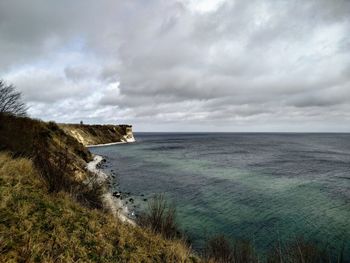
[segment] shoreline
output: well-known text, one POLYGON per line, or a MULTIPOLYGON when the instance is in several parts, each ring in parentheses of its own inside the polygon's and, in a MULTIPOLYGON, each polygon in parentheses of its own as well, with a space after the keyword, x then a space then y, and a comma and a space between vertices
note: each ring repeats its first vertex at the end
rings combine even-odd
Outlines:
MULTIPOLYGON (((123 222, 125 222, 131 225, 135 226, 136 224, 133 220, 128 217, 129 212, 128 208, 126 204, 123 204, 122 200, 119 199, 114 197, 110 191, 106 191, 102 196, 103 201, 105 206, 113 215, 114 216, 118 218, 123 222)), ((100 169, 99 170, 98 165, 102 163, 104 159, 102 156, 98 155, 94 155, 94 159, 88 163, 87 163, 86 167, 88 171, 92 172, 97 178, 98 182, 103 183, 104 183, 108 180, 109 176, 104 172, 100 169)))
POLYGON ((112 145, 125 144, 129 142, 115 142, 113 143, 100 144, 92 145, 86 145, 85 147, 89 148, 98 147, 108 146, 112 145))
POLYGON ((108 146, 122 144, 133 143, 137 141, 135 139, 131 139, 131 140, 117 142, 109 143, 102 144, 90 145, 86 145, 85 147, 89 148, 98 147, 108 146))

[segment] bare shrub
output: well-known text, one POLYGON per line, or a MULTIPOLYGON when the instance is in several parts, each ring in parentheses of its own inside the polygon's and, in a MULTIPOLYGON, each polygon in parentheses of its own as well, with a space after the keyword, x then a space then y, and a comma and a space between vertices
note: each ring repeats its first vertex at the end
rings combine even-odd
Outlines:
POLYGON ((259 259, 251 242, 244 240, 239 240, 234 243, 234 249, 233 247, 234 253, 234 262, 250 262, 252 263, 259 262, 259 259))
POLYGON ((103 185, 99 183, 92 176, 89 183, 77 182, 74 177, 74 171, 70 164, 74 163, 69 157, 67 147, 62 152, 58 152, 54 155, 50 154, 49 145, 43 136, 50 136, 48 135, 37 135, 41 138, 34 139, 36 151, 34 155, 34 163, 39 168, 40 174, 47 187, 47 188, 50 193, 57 193, 61 191, 65 192, 71 195, 79 202, 91 208, 103 209, 102 196, 104 190, 103 185))
POLYGON ((0 113, 5 113, 18 116, 26 116, 27 106, 22 102, 21 97, 21 93, 16 91, 14 86, 12 85, 8 85, 2 80, 0 80, 0 113))
POLYGON ((176 209, 174 205, 168 205, 168 204, 163 194, 158 194, 153 197, 148 204, 148 208, 146 212, 140 215, 138 219, 138 224, 144 227, 149 228, 154 232, 162 235, 168 239, 181 238, 181 233, 176 222, 176 209))
POLYGON ((344 250, 342 249, 338 254, 334 254, 334 252, 313 243, 305 241, 303 237, 299 237, 283 246, 280 242, 276 244, 268 256, 267 261, 268 263, 287 262, 309 263, 328 262, 337 262, 339 263, 346 262, 344 259, 344 250))
POLYGON ((81 184, 76 184, 71 195, 79 202, 85 206, 95 209, 103 209, 103 205, 102 196, 104 194, 105 190, 103 183, 98 182, 95 177, 91 177, 91 179, 89 183, 85 184, 79 183, 81 184))
POLYGON ((259 260, 252 245, 247 241, 241 241, 243 240, 236 241, 232 244, 224 235, 220 235, 210 238, 207 242, 204 251, 204 259, 209 262, 226 263, 252 263, 259 262, 259 260))
POLYGON ((35 148, 34 157, 33 159, 36 166, 40 169, 40 174, 47 186, 49 192, 56 192, 63 191, 70 192, 70 188, 72 187, 72 181, 69 175, 70 173, 68 164, 69 162, 67 151, 69 150, 66 148, 64 153, 59 153, 55 155, 50 155, 49 145, 47 141, 48 134, 44 134, 38 133, 34 140, 35 148))
POLYGON ((206 245, 204 253, 207 260, 213 260, 216 262, 220 263, 233 262, 233 249, 229 241, 222 235, 209 239, 206 245))

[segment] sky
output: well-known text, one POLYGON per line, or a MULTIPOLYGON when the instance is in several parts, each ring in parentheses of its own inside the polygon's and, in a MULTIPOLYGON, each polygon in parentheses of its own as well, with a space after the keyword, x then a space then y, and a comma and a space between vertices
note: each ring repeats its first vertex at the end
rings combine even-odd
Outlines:
POLYGON ((36 118, 61 122, 108 123, 131 123, 135 131, 200 132, 350 132, 350 0, 344 0, 178 0, 30 0, 0 0, 0 78, 15 85, 29 107, 29 115, 36 118))

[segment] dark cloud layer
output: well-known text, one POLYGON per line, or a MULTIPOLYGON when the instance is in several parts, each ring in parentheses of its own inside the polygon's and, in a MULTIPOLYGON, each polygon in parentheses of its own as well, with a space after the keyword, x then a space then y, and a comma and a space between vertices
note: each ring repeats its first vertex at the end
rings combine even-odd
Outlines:
POLYGON ((345 0, 267 1, 226 1, 222 0, 210 1, 183 0, 175 1, 155 0, 149 1, 85 0, 71 1, 67 0, 55 1, 34 0, 29 4, 24 0, 3 0, 0 4, 0 76, 13 83, 22 91, 25 99, 31 106, 31 114, 36 117, 61 121, 112 122, 120 121, 134 123, 139 130, 151 130, 266 131, 349 131, 350 110, 350 2, 345 0))

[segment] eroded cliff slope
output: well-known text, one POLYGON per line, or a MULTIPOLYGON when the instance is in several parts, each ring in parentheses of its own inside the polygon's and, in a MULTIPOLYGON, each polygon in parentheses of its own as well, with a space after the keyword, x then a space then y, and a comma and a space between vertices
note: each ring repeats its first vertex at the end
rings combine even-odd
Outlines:
POLYGON ((76 139, 81 143, 86 146, 112 143, 121 142, 134 142, 135 140, 133 134, 131 125, 94 125, 72 124, 60 124, 60 128, 64 130, 68 134, 76 139))

